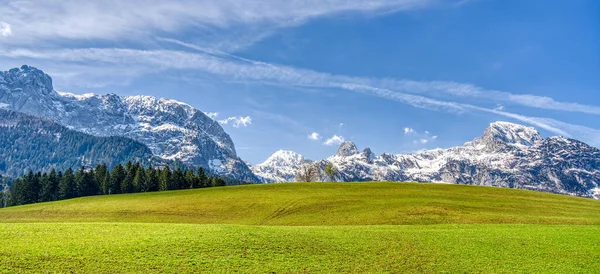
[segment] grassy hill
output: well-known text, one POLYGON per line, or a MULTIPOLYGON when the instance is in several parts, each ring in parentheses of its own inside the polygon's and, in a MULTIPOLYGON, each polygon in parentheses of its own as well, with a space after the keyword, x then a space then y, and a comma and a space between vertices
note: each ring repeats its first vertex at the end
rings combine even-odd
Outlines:
POLYGON ((388 225, 411 224, 495 224, 499 223, 524 224, 600 224, 600 201, 538 192, 488 187, 436 184, 392 183, 292 183, 288 184, 254 185, 162 192, 89 197, 0 209, 0 222, 130 222, 270 225, 316 226, 329 225, 388 225))
POLYGON ((600 201, 536 192, 497 188, 435 184, 391 183, 296 183, 292 184, 255 185, 137 194, 90 197, 0 209, 0 272, 97 272, 125 273, 130 272, 281 272, 285 273, 312 272, 514 272, 593 273, 600 268, 600 201))

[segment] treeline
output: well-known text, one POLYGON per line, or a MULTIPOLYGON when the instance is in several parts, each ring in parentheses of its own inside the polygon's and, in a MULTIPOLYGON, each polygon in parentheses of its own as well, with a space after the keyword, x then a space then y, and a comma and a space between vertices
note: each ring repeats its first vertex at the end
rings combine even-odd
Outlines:
POLYGON ((3 193, 1 206, 8 206, 60 200, 86 196, 159 191, 224 186, 228 184, 221 178, 207 175, 201 167, 196 170, 178 168, 173 171, 167 166, 161 168, 145 167, 139 163, 128 162, 125 166, 119 164, 110 171, 105 163, 88 169, 82 167, 75 171, 70 168, 63 173, 54 169, 47 173, 29 171, 25 176, 15 179, 9 191, 3 193))

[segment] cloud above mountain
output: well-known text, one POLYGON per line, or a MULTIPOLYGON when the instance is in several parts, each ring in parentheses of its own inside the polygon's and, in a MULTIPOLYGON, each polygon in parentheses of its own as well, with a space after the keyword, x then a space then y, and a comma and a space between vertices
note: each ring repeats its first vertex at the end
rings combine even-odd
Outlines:
POLYGON ((324 143, 324 145, 331 146, 335 145, 339 145, 345 142, 345 138, 343 136, 333 135, 332 137, 327 139, 324 143))

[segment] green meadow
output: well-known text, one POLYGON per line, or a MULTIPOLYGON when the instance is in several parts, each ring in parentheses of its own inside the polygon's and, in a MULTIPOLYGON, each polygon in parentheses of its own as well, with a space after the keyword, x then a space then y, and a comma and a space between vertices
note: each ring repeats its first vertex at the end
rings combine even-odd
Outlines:
POLYGON ((436 184, 390 183, 290 183, 286 184, 256 185, 90 197, 0 209, 0 271, 8 273, 35 272, 131 273, 136 272, 156 273, 211 272, 292 273, 337 272, 372 273, 550 273, 600 273, 600 201, 538 192, 484 187, 436 184))

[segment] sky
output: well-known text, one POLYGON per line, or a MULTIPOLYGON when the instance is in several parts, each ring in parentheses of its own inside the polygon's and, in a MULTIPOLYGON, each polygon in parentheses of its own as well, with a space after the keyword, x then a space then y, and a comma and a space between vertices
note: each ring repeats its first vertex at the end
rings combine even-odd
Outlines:
POLYGON ((360 149, 368 147, 376 153, 407 153, 421 150, 457 146, 480 136, 491 121, 507 121, 536 127, 545 137, 557 135, 578 139, 600 147, 600 1, 494 0, 261 0, 209 0, 53 1, 0 0, 0 71, 27 64, 38 68, 51 75, 56 90, 63 92, 130 95, 149 95, 175 99, 189 104, 219 121, 232 138, 240 158, 257 165, 279 149, 296 151, 311 159, 321 159, 334 154, 342 141, 354 141, 360 149))

